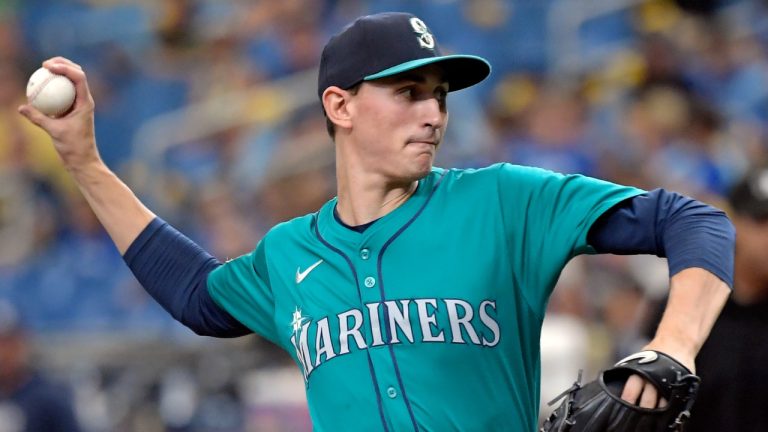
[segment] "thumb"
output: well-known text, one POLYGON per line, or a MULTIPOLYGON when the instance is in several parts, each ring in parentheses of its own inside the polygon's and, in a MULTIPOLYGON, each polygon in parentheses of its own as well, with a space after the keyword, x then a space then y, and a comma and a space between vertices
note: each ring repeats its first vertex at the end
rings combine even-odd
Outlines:
POLYGON ((47 131, 51 119, 33 107, 25 104, 18 107, 18 111, 22 116, 26 117, 29 121, 47 131))

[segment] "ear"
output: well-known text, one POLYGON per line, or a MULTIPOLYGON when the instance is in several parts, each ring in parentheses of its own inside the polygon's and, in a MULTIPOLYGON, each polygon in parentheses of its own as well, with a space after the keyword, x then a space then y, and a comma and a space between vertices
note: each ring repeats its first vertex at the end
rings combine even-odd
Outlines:
POLYGON ((322 97, 322 102, 328 119, 335 124, 337 128, 351 128, 351 115, 348 104, 352 95, 349 91, 344 90, 336 86, 331 86, 324 91, 322 97))

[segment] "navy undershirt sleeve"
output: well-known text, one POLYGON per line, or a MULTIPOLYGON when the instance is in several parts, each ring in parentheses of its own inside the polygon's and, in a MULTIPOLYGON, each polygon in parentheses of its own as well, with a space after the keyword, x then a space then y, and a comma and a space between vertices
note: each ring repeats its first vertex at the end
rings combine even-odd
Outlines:
POLYGON ((686 268, 697 267, 708 270, 733 287, 733 261, 735 238, 735 229, 723 211, 688 197, 661 189, 656 189, 623 201, 612 208, 600 217, 589 230, 587 241, 598 253, 629 254, 651 254, 668 258, 670 277, 686 268))
POLYGON ((123 258, 140 283, 153 298, 177 320, 199 335, 222 337, 234 337, 250 334, 250 330, 217 305, 209 294, 206 284, 208 274, 222 264, 189 239, 160 218, 155 218, 140 234, 129 247, 123 258))

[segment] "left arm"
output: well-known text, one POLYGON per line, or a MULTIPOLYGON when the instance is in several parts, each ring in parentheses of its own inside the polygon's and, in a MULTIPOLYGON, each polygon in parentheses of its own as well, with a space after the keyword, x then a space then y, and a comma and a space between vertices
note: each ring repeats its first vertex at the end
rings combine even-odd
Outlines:
MULTIPOLYGON (((654 350, 666 353, 687 367, 691 372, 695 374, 695 358, 707 337, 731 291, 728 285, 709 271, 699 268, 688 268, 671 277, 669 298, 653 340, 645 346, 642 350, 654 350)), ((659 401, 655 387, 638 376, 633 374, 628 380, 621 395, 623 399, 647 408, 666 405, 666 401, 659 401)))
POLYGON ((730 293, 730 289, 728 285, 710 272, 700 268, 688 268, 678 273, 671 278, 670 292, 663 316, 653 339, 645 348, 664 352, 686 365, 691 371, 695 372, 694 360, 707 337, 730 293))
MULTIPOLYGON (((633 254, 646 253, 668 258, 671 279, 669 299, 654 339, 644 348, 665 352, 695 372, 695 357, 707 337, 729 294, 733 279, 733 262, 735 231, 724 212, 687 197, 658 189, 622 202, 604 214, 590 229, 588 241, 600 253, 633 254)), ((655 387, 634 375, 626 384, 622 398, 650 409, 657 405, 655 387)))

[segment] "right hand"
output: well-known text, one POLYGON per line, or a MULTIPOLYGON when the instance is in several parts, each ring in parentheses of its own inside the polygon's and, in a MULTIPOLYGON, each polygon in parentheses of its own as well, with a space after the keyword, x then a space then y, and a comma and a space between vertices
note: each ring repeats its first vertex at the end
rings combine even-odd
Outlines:
POLYGON ((44 130, 51 136, 55 148, 68 170, 77 170, 90 164, 101 162, 95 142, 94 119, 94 112, 95 104, 89 89, 85 73, 81 66, 64 57, 54 57, 43 62, 42 66, 54 73, 66 76, 74 83, 76 91, 76 97, 72 108, 64 116, 57 118, 50 118, 28 104, 23 105, 18 108, 19 113, 44 130))

